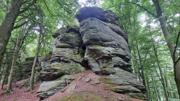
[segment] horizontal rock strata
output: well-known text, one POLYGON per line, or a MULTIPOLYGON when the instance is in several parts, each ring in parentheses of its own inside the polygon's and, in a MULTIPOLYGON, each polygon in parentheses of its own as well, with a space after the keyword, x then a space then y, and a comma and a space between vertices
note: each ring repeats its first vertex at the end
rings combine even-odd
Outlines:
MULTIPOLYGON (((142 83, 136 79, 136 75, 132 73, 132 70, 130 62, 131 57, 130 52, 128 45, 128 40, 127 33, 124 32, 118 24, 118 17, 111 11, 106 11, 100 8, 94 7, 87 7, 80 9, 76 16, 80 24, 80 27, 72 27, 68 26, 60 29, 53 34, 54 40, 53 48, 51 58, 48 63, 49 68, 44 68, 42 72, 40 77, 43 82, 42 83, 38 91, 40 97, 45 98, 59 91, 68 92, 67 89, 71 89, 73 93, 75 91, 76 87, 81 86, 74 80, 82 80, 80 79, 86 76, 81 75, 78 79, 72 75, 88 70, 92 71, 98 78, 94 78, 88 77, 82 82, 86 81, 88 85, 106 85, 107 89, 115 94, 121 94, 130 98, 139 99, 145 99, 145 89, 142 83), (73 91, 72 89, 72 85, 76 85, 73 91), (93 80, 95 83, 91 84, 93 80), (66 77, 64 80, 64 75, 66 77)), ((123 101, 132 101, 130 100, 120 100, 123 101)), ((86 89, 81 91, 87 91, 86 89)), ((99 94, 101 93, 99 90, 99 94)))

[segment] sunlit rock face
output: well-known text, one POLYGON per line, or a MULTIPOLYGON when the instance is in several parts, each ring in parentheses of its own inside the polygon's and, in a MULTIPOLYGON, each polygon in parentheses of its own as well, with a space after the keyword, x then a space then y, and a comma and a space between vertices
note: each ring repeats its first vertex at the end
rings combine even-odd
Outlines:
MULTIPOLYGON (((56 31, 53 35, 54 41, 51 59, 50 60, 50 68, 43 70, 41 74, 41 79, 43 82, 38 91, 40 97, 46 97, 52 95, 58 91, 63 90, 63 92, 67 92, 63 89, 65 88, 71 87, 71 93, 79 92, 78 87, 81 88, 81 82, 84 82, 87 87, 92 86, 92 89, 97 89, 94 87, 107 85, 108 92, 113 92, 113 94, 121 94, 124 96, 129 96, 129 98, 141 99, 145 99, 145 89, 142 83, 136 79, 136 75, 132 73, 130 61, 131 57, 130 52, 128 45, 128 38, 126 33, 119 27, 118 22, 118 17, 111 11, 106 11, 100 8, 94 7, 86 7, 80 9, 76 16, 80 24, 80 27, 72 27, 70 26, 64 27, 56 31), (94 75, 94 77, 90 77, 89 75, 86 75, 86 70, 94 72, 90 74, 94 75), (74 77, 74 74, 78 74, 76 73, 80 73, 79 78, 74 77), (94 81, 99 82, 92 85, 90 81, 94 81), (52 85, 52 87, 48 89, 45 86, 48 85, 52 85), (71 86, 75 84, 75 88, 72 89, 71 86), (64 79, 64 76, 68 78, 64 79), (65 81, 68 80, 68 83, 65 81)), ((87 88, 80 91, 89 92, 87 88)), ((135 101, 133 100, 121 100, 122 101, 135 101)), ((94 91, 97 93, 103 93, 100 91, 94 91)), ((112 100, 115 101, 120 101, 118 100, 112 100)), ((136 101, 141 101, 140 99, 136 101)))

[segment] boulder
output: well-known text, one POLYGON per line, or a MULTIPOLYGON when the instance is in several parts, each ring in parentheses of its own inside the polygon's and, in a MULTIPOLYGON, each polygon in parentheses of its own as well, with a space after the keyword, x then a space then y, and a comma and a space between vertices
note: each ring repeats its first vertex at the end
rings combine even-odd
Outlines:
POLYGON ((77 48, 72 49, 74 48, 54 48, 53 50, 53 54, 50 61, 52 62, 50 63, 57 62, 67 62, 67 63, 71 61, 81 62, 82 60, 82 56, 81 58, 80 51, 79 53, 77 48))
POLYGON ((70 28, 62 28, 57 31, 54 37, 55 37, 55 47, 58 48, 71 48, 80 47, 80 46, 82 42, 80 35, 79 31, 78 33, 79 30, 73 27, 68 27, 70 28))
POLYGON ((107 83, 115 85, 119 85, 123 86, 122 85, 126 86, 129 85, 138 89, 142 92, 145 92, 145 89, 143 83, 138 80, 136 75, 132 73, 126 71, 119 68, 115 68, 113 69, 117 72, 116 73, 108 76, 105 76, 101 79, 103 80, 107 83))
POLYGON ((94 18, 89 18, 87 19, 82 21, 80 24, 81 25, 80 29, 81 37, 82 35, 83 44, 88 45, 101 45, 107 47, 121 48, 125 50, 125 51, 129 51, 128 45, 126 40, 120 35, 113 31, 110 27, 105 24, 101 20, 94 18))
POLYGON ((43 81, 40 86, 37 92, 39 97, 43 98, 47 98, 47 97, 52 95, 58 91, 59 90, 61 90, 69 84, 73 79, 70 75, 65 75, 60 78, 56 80, 50 81, 43 81))
POLYGON ((141 99, 145 99, 146 97, 144 93, 146 92, 144 85, 138 80, 135 74, 128 72, 124 70, 118 68, 114 68, 116 72, 115 73, 108 76, 104 76, 100 78, 101 81, 110 86, 107 86, 114 92, 122 94, 125 94, 135 98, 141 99))
POLYGON ((80 31, 81 36, 83 41, 83 43, 86 47, 84 58, 87 60, 90 67, 93 71, 97 72, 101 72, 103 68, 111 68, 118 67, 128 71, 130 72, 133 70, 129 67, 131 66, 129 62, 130 58, 130 51, 127 42, 124 37, 123 37, 119 34, 118 34, 114 31, 104 22, 96 18, 89 18, 87 19, 86 19, 81 22, 80 31))
POLYGON ((59 70, 55 69, 47 69, 40 72, 40 80, 44 81, 48 81, 55 80, 60 77, 64 75, 65 75, 64 71, 59 70))
POLYGON ((81 62, 82 58, 80 54, 79 49, 81 47, 82 43, 81 37, 79 31, 80 30, 76 27, 64 27, 59 29, 54 33, 53 37, 54 37, 53 49, 51 54, 49 58, 44 61, 41 62, 41 66, 43 67, 42 71, 40 73, 40 78, 42 81, 42 83, 39 89, 40 95, 43 96, 54 94, 57 89, 61 89, 61 88, 65 87, 64 82, 64 78, 63 80, 61 79, 65 76, 64 75, 77 73, 82 71, 85 69, 81 66, 81 62))
POLYGON ((55 69, 59 71, 63 74, 73 74, 78 73, 84 71, 84 67, 82 66, 80 65, 82 64, 76 63, 71 61, 70 63, 61 63, 63 62, 60 63, 56 62, 51 64, 51 68, 54 69, 55 69))
POLYGON ((95 7, 83 7, 85 8, 81 8, 76 15, 76 17, 78 20, 80 22, 86 19, 91 18, 96 18, 102 21, 115 24, 118 24, 118 17, 115 15, 116 14, 109 10, 106 11, 101 8, 95 7))

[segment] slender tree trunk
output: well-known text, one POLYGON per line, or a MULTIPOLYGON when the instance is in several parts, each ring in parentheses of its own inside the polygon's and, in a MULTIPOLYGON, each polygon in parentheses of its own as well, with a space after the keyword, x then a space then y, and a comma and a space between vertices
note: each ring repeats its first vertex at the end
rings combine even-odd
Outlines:
MULTIPOLYGON (((4 89, 5 81, 7 81, 7 78, 8 76, 11 63, 10 64, 8 60, 6 60, 6 63, 5 68, 3 72, 3 74, 1 80, 1 89, 4 89)), ((6 57, 6 59, 7 59, 7 58, 6 57)))
MULTIPOLYGON (((169 88, 170 89, 171 89, 171 85, 168 85, 168 81, 167 76, 168 75, 164 74, 165 72, 166 74, 167 68, 166 70, 167 66, 166 66, 165 70, 163 71, 164 76, 164 80, 165 86, 169 88)), ((172 98, 171 97, 171 92, 170 94, 169 90, 167 90, 168 97, 172 98)))
MULTIPOLYGON (((137 45, 136 46, 138 57, 140 67, 140 71, 143 83, 145 85, 145 80, 144 71, 144 67, 142 63, 142 60, 139 48, 137 41, 136 42, 137 45)), ((146 87, 147 86, 145 86, 145 87, 146 87)))
POLYGON ((1 65, 3 58, 4 52, 5 52, 8 41, 11 35, 11 31, 13 30, 13 27, 15 23, 17 16, 19 15, 21 6, 22 6, 23 0, 12 0, 11 2, 11 6, 5 17, 4 21, 3 21, 1 26, 0 27, 0 65, 1 65))
MULTIPOLYGON (((137 49, 132 49, 132 53, 134 54, 132 57, 132 59, 134 66, 138 66, 139 64, 138 65, 138 60, 136 54, 137 54, 135 50, 137 49)), ((140 81, 141 79, 141 75, 140 71, 138 67, 136 67, 138 68, 134 67, 135 74, 137 74, 137 77, 140 81)))
POLYGON ((1 89, 4 89, 5 80, 8 73, 7 74, 8 70, 6 67, 5 69, 1 79, 1 89))
POLYGON ((19 49, 20 44, 20 40, 18 36, 16 43, 15 49, 13 55, 12 62, 9 75, 8 78, 7 90, 8 92, 12 90, 11 86, 12 84, 12 78, 14 74, 14 71, 17 57, 18 53, 20 48, 19 49))
POLYGON ((30 81, 30 89, 32 90, 34 87, 34 81, 35 71, 35 67, 38 59, 38 55, 36 55, 34 59, 34 61, 32 67, 30 81))
POLYGON ((3 83, 4 81, 6 68, 4 64, 3 68, 1 68, 1 78, 0 82, 1 86, 1 89, 3 89, 3 83))
POLYGON ((151 101, 150 94, 150 92, 149 82, 148 78, 149 80, 148 76, 145 76, 144 74, 145 80, 145 85, 147 92, 146 91, 147 95, 147 101, 151 101))
POLYGON ((167 45, 170 51, 172 59, 174 62, 174 72, 176 84, 178 91, 179 97, 180 95, 180 61, 177 61, 176 63, 177 57, 177 55, 174 50, 175 50, 173 42, 171 41, 172 35, 172 34, 168 32, 166 21, 165 16, 164 16, 161 8, 159 2, 159 0, 152 0, 156 9, 157 17, 160 23, 161 28, 164 35, 165 39, 167 43, 167 45), (174 55, 175 53, 175 57, 174 55))
POLYGON ((16 42, 15 49, 13 54, 11 66, 10 71, 8 78, 7 91, 10 91, 11 89, 12 80, 14 72, 14 68, 16 64, 17 57, 22 46, 26 37, 26 34, 28 34, 24 32, 25 28, 19 35, 16 40, 18 40, 16 42))
POLYGON ((44 34, 43 29, 44 31, 43 23, 44 19, 43 21, 43 17, 41 13, 39 11, 40 23, 38 23, 39 27, 39 33, 37 47, 35 56, 34 61, 32 67, 30 81, 30 90, 33 90, 34 86, 34 83, 35 79, 34 81, 35 75, 35 67, 37 62, 40 62, 38 61, 38 57, 41 47, 41 41, 43 40, 44 34))
POLYGON ((40 52, 41 39, 41 34, 39 34, 38 41, 37 48, 34 60, 32 67, 30 81, 30 89, 32 90, 34 87, 34 80, 35 76, 34 78, 35 74, 35 67, 38 60, 39 50, 40 52))
POLYGON ((166 101, 169 101, 167 92, 164 78, 163 74, 162 69, 159 63, 160 63, 159 59, 157 53, 158 55, 157 51, 157 47, 156 49, 154 42, 152 42, 153 46, 154 53, 156 58, 156 62, 159 69, 161 82, 164 90, 164 93, 166 101))
POLYGON ((178 61, 175 65, 174 63, 175 67, 174 65, 175 78, 176 83, 178 91, 179 97, 180 95, 180 61, 178 61))
MULTIPOLYGON (((136 45, 137 43, 136 47, 139 61, 140 69, 141 73, 140 71, 142 79, 142 80, 146 90, 147 90, 146 94, 148 98, 151 98, 149 96, 149 94, 147 84, 144 71, 144 67, 142 61, 142 59, 139 48, 137 41, 136 40, 136 45)), ((148 99, 148 100, 149 100, 149 99, 148 99)))
MULTIPOLYGON (((2 78, 3 74, 4 74, 5 66, 4 64, 0 69, 0 78, 2 78)), ((2 79, 0 79, 0 80, 1 80, 2 79)))
MULTIPOLYGON (((151 75, 152 83, 155 94, 157 97, 157 101, 159 101, 160 100, 161 101, 161 97, 160 97, 157 86, 156 86, 154 78, 152 74, 149 75, 151 75)), ((153 99, 152 101, 154 101, 153 99)), ((152 99, 152 96, 151 97, 152 99)))

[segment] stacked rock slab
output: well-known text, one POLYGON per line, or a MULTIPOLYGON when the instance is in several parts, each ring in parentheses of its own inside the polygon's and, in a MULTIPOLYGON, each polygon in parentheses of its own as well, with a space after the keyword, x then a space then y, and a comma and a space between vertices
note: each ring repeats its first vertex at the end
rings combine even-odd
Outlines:
POLYGON ((79 12, 77 16, 77 18, 80 22, 80 32, 83 42, 84 46, 86 46, 86 48, 84 58, 89 64, 93 71, 102 73, 101 70, 107 73, 109 73, 105 71, 114 68, 120 68, 125 70, 131 72, 130 63, 129 64, 130 57, 130 53, 127 41, 127 34, 122 31, 120 27, 119 28, 116 22, 118 22, 115 20, 118 20, 113 12, 108 12, 103 10, 99 8, 95 8, 87 7, 86 8, 82 8, 79 12))
POLYGON ((56 37, 55 40, 52 54, 51 63, 51 68, 52 68, 67 72, 67 73, 72 74, 72 72, 79 71, 75 69, 82 69, 83 67, 81 65, 82 57, 80 51, 80 50, 82 43, 81 37, 79 32, 79 28, 73 27, 65 27, 67 28, 62 28, 57 31, 53 36, 56 37), (72 71, 72 69, 74 70, 76 71, 72 71))
POLYGON ((74 74, 83 71, 84 69, 85 68, 81 66, 82 57, 81 59, 80 49, 82 42, 79 32, 79 29, 75 27, 65 27, 67 28, 62 28, 53 34, 54 40, 53 48, 51 58, 48 63, 46 62, 42 64, 48 64, 50 65, 43 66, 40 77, 43 82, 42 82, 38 91, 38 95, 42 98, 45 98, 57 92, 57 91, 62 89, 74 79, 71 78, 71 74, 74 74))
POLYGON ((115 85, 112 90, 117 93, 126 94, 136 98, 144 98, 144 94, 145 90, 143 85, 141 82, 137 81, 135 74, 132 73, 132 71, 130 63, 130 51, 128 45, 127 34, 124 32, 122 30, 117 23, 118 21, 117 17, 116 16, 113 12, 109 11, 104 11, 103 9, 95 7, 87 7, 80 9, 80 10, 76 16, 80 23, 80 33, 82 38, 83 44, 86 47, 84 57, 84 61, 87 61, 89 68, 91 68, 96 74, 107 75, 102 78, 104 82, 109 83, 115 85))
POLYGON ((142 83, 137 80, 136 75, 132 73, 130 62, 130 51, 128 45, 128 40, 127 33, 123 32, 123 30, 119 27, 118 22, 118 17, 111 11, 106 11, 100 8, 94 7, 85 7, 80 9, 76 16, 80 24, 80 28, 67 26, 60 29, 53 35, 54 39, 54 44, 51 58, 50 62, 50 66, 48 69, 44 69, 41 74, 41 78, 43 81, 38 92, 40 92, 39 96, 43 97, 45 95, 49 96, 53 94, 57 91, 64 88, 68 82, 69 84, 73 79, 71 75, 86 70, 84 69, 89 69, 101 77, 100 81, 110 86, 109 90, 110 88, 114 92, 127 95, 133 98, 144 99, 145 97, 145 89, 142 83), (46 86, 49 86, 48 90, 46 86))

